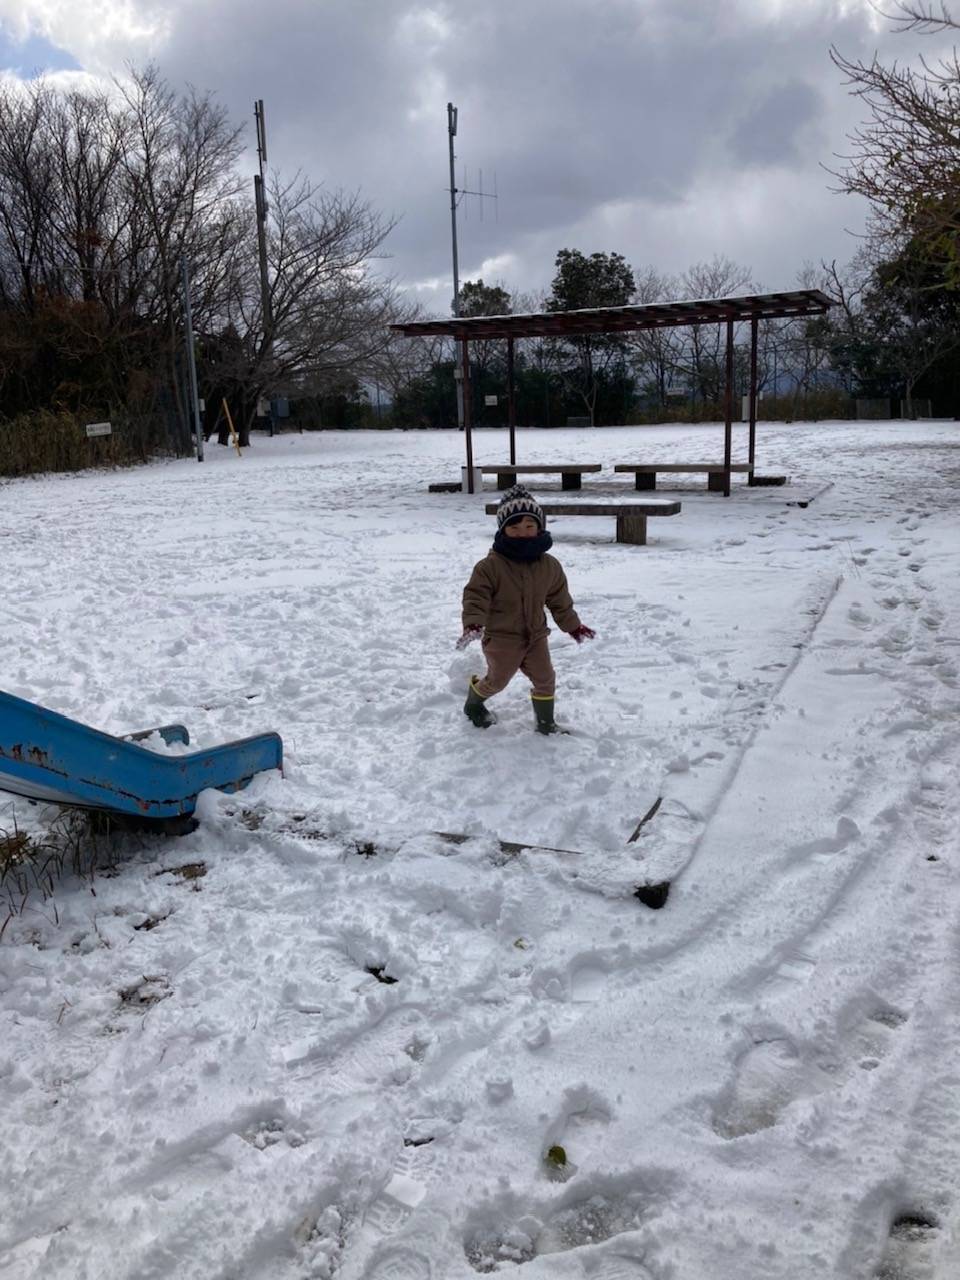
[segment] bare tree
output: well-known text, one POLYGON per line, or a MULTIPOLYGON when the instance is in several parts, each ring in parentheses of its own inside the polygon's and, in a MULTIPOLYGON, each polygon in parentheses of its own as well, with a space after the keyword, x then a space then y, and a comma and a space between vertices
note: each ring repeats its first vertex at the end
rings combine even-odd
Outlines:
MULTIPOLYGON (((678 328, 657 328, 635 332, 628 340, 632 349, 632 364, 642 384, 655 389, 658 405, 662 408, 668 404, 668 394, 677 373, 682 367, 683 337, 678 328)), ((632 301, 640 305, 677 299, 681 289, 676 277, 660 273, 655 267, 649 265, 634 269, 635 288, 632 301)))
POLYGON ((366 369, 390 340, 386 326, 397 308, 392 284, 373 268, 390 225, 356 195, 323 192, 301 177, 272 181, 269 256, 274 331, 265 336, 258 274, 254 210, 237 167, 243 135, 209 93, 175 91, 153 66, 132 73, 109 92, 86 89, 65 92, 43 79, 25 88, 0 85, 0 371, 9 403, 152 407, 162 400, 186 429, 180 259, 190 260, 194 327, 212 364, 206 379, 238 398, 245 433, 260 394, 318 389, 366 369))
MULTIPOLYGON (((835 172, 843 191, 860 194, 870 202, 876 219, 874 232, 898 237, 904 229, 944 257, 951 284, 960 284, 960 142, 956 128, 960 110, 960 61, 956 50, 933 63, 923 58, 917 68, 896 63, 886 66, 875 57, 869 61, 848 59, 833 47, 831 58, 844 75, 853 95, 863 100, 869 118, 849 136, 851 151, 838 157, 844 166, 835 172)), ((960 28, 960 22, 946 3, 936 5, 920 0, 899 0, 886 15, 897 30, 936 33, 960 28)))
POLYGON ((249 432, 260 396, 273 393, 317 394, 344 377, 367 374, 391 341, 388 326, 398 311, 393 283, 371 269, 392 226, 356 194, 322 191, 301 175, 285 182, 275 173, 269 181, 270 223, 268 233, 268 259, 273 332, 266 340, 251 211, 247 210, 250 229, 235 257, 220 323, 239 335, 232 367, 219 370, 232 381, 241 399, 245 433, 249 432))
MULTIPOLYGON (((711 404, 719 403, 722 391, 723 375, 722 349, 725 342, 724 326, 708 324, 694 326, 684 330, 684 353, 682 357, 695 396, 711 404)), ((712 260, 695 264, 684 273, 680 283, 684 297, 700 300, 733 296, 756 289, 751 270, 721 255, 715 255, 712 260)))

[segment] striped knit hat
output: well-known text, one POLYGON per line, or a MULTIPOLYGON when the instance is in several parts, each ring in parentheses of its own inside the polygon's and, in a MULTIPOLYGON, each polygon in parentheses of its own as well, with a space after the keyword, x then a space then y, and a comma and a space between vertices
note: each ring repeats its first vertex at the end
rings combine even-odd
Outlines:
POLYGON ((542 531, 545 527, 545 516, 542 508, 527 489, 518 484, 507 490, 501 498, 497 512, 498 529, 502 529, 507 525, 525 516, 529 516, 536 520, 542 531))

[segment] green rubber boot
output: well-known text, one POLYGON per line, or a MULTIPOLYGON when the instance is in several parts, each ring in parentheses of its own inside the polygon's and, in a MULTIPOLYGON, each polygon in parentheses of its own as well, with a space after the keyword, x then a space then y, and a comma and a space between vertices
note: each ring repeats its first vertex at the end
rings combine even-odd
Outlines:
POLYGON ((467 697, 463 709, 464 713, 477 728, 486 728, 495 723, 495 718, 486 707, 485 700, 477 691, 475 685, 476 677, 471 677, 467 697))
POLYGON ((551 697, 535 696, 531 698, 536 721, 536 731, 542 734, 550 734, 565 733, 555 722, 554 715, 555 699, 551 697))

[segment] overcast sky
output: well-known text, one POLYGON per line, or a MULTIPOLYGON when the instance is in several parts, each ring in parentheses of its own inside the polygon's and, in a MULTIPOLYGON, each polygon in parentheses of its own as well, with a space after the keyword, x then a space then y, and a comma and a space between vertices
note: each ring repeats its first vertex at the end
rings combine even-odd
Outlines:
POLYGON ((498 189, 497 205, 465 197, 459 211, 461 281, 482 277, 514 291, 548 291, 559 248, 621 252, 631 264, 675 273, 719 253, 751 268, 759 285, 772 289, 793 287, 803 262, 851 258, 865 214, 859 201, 831 192, 830 166, 862 111, 828 57, 831 43, 848 56, 910 60, 937 49, 932 37, 893 34, 867 0, 441 0, 419 4, 401 0, 0 0, 0 63, 24 78, 41 69, 109 75, 154 60, 172 82, 213 90, 239 120, 250 120, 248 168, 255 163, 252 102, 265 99, 271 167, 302 170, 332 188, 359 189, 374 207, 400 220, 387 241, 388 270, 432 312, 446 312, 452 294, 446 103, 459 106, 457 185, 498 189))

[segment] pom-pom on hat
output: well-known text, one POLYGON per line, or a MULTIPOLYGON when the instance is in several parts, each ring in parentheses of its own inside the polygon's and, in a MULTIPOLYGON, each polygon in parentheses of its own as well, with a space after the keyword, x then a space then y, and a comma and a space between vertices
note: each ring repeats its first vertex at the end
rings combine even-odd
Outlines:
POLYGON ((538 522, 541 530, 545 529, 545 516, 542 508, 528 490, 521 485, 515 485, 506 491, 500 501, 497 512, 498 529, 502 529, 507 525, 529 515, 538 522))

